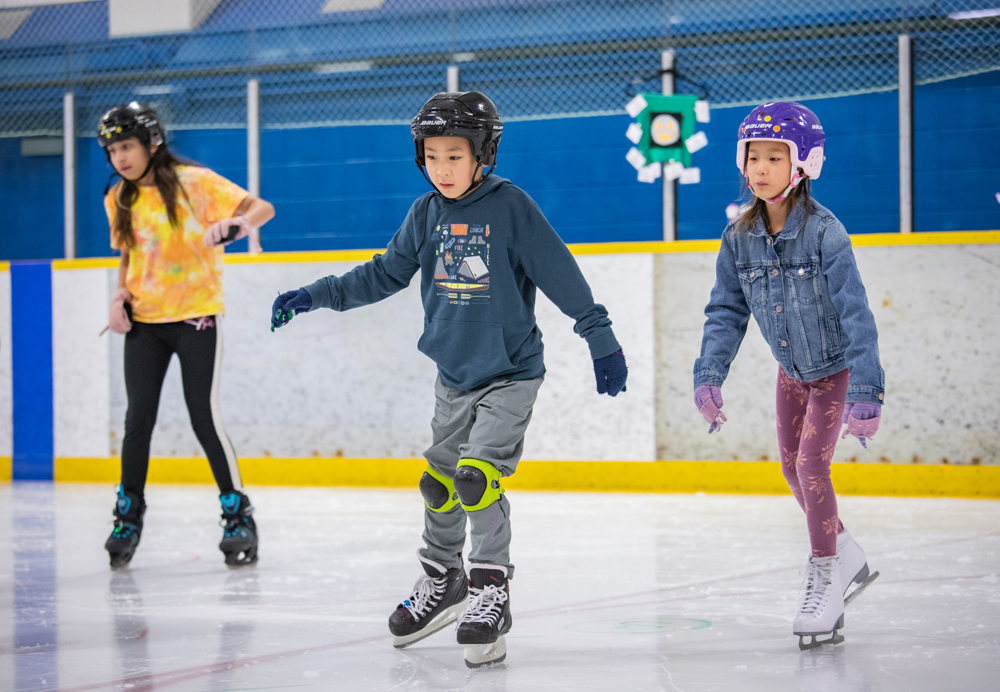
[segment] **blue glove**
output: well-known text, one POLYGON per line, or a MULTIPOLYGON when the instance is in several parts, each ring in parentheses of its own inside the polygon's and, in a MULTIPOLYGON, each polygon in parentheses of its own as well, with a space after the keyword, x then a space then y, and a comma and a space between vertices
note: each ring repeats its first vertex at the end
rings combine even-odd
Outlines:
POLYGON ((606 393, 613 397, 620 392, 626 391, 626 383, 628 371, 625 359, 621 349, 609 355, 594 360, 594 369, 597 385, 597 393, 602 394, 606 393))
POLYGON ((271 331, 288 323, 294 315, 309 311, 312 305, 311 295, 304 289, 300 289, 283 293, 278 296, 274 302, 271 311, 271 331))

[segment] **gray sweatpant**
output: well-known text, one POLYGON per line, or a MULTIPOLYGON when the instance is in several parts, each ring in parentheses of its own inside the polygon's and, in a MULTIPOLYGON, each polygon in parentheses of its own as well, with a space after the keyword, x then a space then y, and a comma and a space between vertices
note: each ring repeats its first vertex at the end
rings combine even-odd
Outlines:
MULTIPOLYGON (((438 378, 435 384, 435 414, 431 424, 434 444, 423 453, 431 467, 448 478, 453 478, 460 458, 472 458, 492 463, 506 478, 514 473, 523 450, 523 441, 538 391, 544 378, 521 381, 498 381, 473 391, 462 391, 449 388, 438 378)), ((427 547, 427 556, 449 568, 462 566, 461 552, 465 542, 466 516, 471 523, 471 541, 470 562, 506 566, 509 578, 514 574, 509 555, 510 534, 510 505, 504 494, 500 500, 481 510, 468 513, 459 505, 447 512, 439 513, 425 507, 425 527, 423 539, 427 547)))

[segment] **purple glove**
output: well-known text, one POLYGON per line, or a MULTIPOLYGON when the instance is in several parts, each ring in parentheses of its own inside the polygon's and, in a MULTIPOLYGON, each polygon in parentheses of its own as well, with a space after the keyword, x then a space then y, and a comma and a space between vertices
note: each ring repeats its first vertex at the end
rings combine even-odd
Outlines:
POLYGON ((863 447, 867 448, 866 440, 872 439, 878 429, 880 421, 881 405, 869 403, 846 403, 841 421, 847 426, 842 435, 842 439, 849 435, 853 435, 858 438, 863 447))
POLYGON ((695 391, 694 396, 694 400, 699 412, 710 425, 709 435, 722 427, 723 423, 727 422, 727 418, 720 410, 723 405, 723 399, 721 394, 721 390, 718 386, 710 385, 701 385, 695 391))

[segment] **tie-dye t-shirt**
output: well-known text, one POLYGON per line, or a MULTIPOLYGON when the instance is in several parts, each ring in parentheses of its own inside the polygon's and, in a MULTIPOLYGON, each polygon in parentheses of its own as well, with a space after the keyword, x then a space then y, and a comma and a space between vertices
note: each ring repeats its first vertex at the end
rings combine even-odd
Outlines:
MULTIPOLYGON (((245 190, 207 168, 180 165, 175 170, 188 198, 178 191, 177 200, 178 227, 171 227, 163 200, 156 186, 141 186, 132 208, 132 221, 135 244, 130 251, 126 285, 133 297, 132 308, 134 320, 147 323, 175 322, 224 312, 222 275, 224 251, 221 247, 205 247, 204 232, 213 223, 233 216, 238 206, 249 195, 245 190)), ((112 190, 103 201, 112 228, 116 207, 114 196, 117 190, 112 190)), ((112 232, 111 246, 118 249, 112 232)))

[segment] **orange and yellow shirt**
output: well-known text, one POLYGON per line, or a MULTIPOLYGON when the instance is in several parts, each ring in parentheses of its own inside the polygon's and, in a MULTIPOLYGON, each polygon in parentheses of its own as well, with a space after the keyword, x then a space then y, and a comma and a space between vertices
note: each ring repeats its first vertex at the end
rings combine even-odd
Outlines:
MULTIPOLYGON (((204 246, 204 232, 211 224, 233 216, 238 206, 249 195, 245 190, 207 168, 192 166, 177 166, 176 171, 187 197, 178 190, 177 199, 178 226, 171 226, 164 201, 155 186, 140 186, 138 196, 132 206, 132 223, 135 243, 129 254, 126 285, 133 297, 133 319, 147 323, 175 322, 224 312, 223 287, 223 248, 204 246)), ((104 198, 105 209, 113 228, 117 187, 104 198)), ((111 246, 119 249, 112 234, 111 246)))

